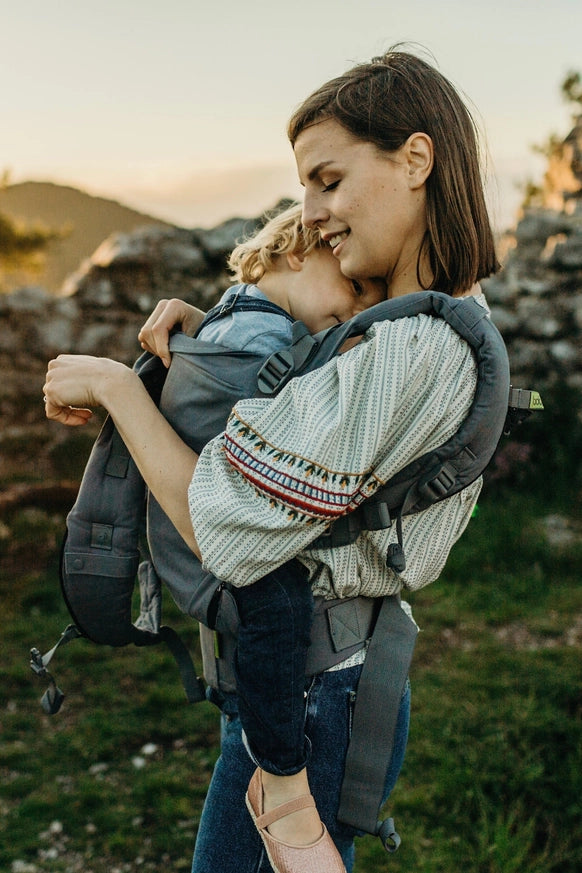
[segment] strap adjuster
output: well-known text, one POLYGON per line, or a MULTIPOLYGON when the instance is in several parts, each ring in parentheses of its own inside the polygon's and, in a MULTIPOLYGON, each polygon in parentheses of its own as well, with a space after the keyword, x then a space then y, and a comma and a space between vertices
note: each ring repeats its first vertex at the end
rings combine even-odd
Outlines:
POLYGON ((445 463, 438 472, 438 473, 419 485, 418 492, 420 496, 433 502, 443 499, 455 485, 455 470, 449 465, 445 463))
POLYGON ((359 506, 357 511, 361 513, 364 520, 362 527, 368 530, 374 531, 379 530, 386 530, 392 526, 392 518, 389 504, 385 501, 379 500, 375 502, 372 497, 359 506))
POLYGON ((294 368, 294 359, 291 351, 287 349, 283 349, 271 355, 265 362, 259 371, 257 378, 257 385, 260 392, 264 394, 272 394, 284 385, 294 368))

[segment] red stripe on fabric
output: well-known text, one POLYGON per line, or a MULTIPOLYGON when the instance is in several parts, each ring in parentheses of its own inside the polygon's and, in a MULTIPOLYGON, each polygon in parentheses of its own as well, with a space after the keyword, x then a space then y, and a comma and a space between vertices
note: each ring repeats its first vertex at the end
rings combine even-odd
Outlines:
MULTIPOLYGON (((327 494, 343 498, 348 495, 350 502, 357 494, 361 494, 361 490, 359 486, 353 491, 344 490, 340 491, 332 491, 321 486, 310 485, 305 478, 294 476, 260 460, 243 446, 227 435, 225 443, 225 452, 229 458, 238 463, 246 469, 253 470, 255 468, 245 463, 235 454, 229 448, 229 444, 236 446, 244 456, 252 459, 255 464, 265 470, 271 470, 278 476, 282 476, 294 482, 304 484, 308 487, 321 491, 327 494)), ((349 478, 352 478, 354 474, 347 473, 343 474, 337 473, 335 475, 344 475, 349 478)))
MULTIPOLYGON (((240 470, 248 481, 256 487, 270 495, 277 498, 286 505, 290 504, 301 509, 306 514, 319 518, 339 517, 348 512, 349 502, 340 507, 336 504, 329 504, 316 498, 301 498, 294 496, 300 493, 283 487, 277 490, 271 479, 258 478, 255 474, 255 469, 248 465, 232 454, 227 449, 226 454, 232 466, 240 470)), ((276 469, 269 466, 268 469, 276 469)))

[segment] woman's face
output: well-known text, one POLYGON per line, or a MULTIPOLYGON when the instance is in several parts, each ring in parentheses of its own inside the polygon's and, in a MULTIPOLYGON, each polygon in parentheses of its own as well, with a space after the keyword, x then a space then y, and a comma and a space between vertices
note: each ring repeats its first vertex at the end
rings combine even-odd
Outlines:
POLYGON ((425 184, 419 186, 406 144, 396 152, 386 153, 352 135, 336 121, 330 119, 315 124, 302 131, 296 141, 294 149, 300 180, 305 188, 303 219, 305 225, 318 228, 338 259, 343 273, 352 278, 379 276, 388 280, 389 296, 420 290, 417 280, 417 261, 426 228, 425 184))

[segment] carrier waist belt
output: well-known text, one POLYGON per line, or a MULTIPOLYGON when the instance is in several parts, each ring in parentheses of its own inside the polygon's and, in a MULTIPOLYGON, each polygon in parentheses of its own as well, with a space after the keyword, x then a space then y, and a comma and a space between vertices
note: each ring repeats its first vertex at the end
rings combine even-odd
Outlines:
MULTIPOLYGON (((310 676, 318 674, 343 661, 362 648, 372 634, 382 603, 382 598, 373 598, 360 596, 348 599, 328 600, 315 597, 315 607, 311 635, 311 642, 307 658, 306 675, 310 676)), ((399 595, 393 595, 399 600, 399 595)))

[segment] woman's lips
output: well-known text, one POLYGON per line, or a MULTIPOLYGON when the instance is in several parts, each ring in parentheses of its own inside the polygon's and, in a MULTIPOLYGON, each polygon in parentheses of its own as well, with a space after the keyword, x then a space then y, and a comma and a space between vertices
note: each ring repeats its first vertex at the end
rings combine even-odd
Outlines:
POLYGON ((336 254, 336 250, 347 237, 349 235, 349 231, 345 231, 326 237, 326 240, 329 244, 332 249, 334 254, 336 254))

